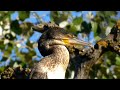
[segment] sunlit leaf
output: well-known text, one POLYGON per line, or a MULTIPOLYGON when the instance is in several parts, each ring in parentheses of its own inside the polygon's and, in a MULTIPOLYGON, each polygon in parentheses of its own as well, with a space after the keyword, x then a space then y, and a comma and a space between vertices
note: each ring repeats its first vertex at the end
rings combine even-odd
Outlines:
POLYGON ((73 24, 78 25, 80 25, 83 20, 83 18, 81 17, 77 17, 73 19, 73 24))
POLYGON ((0 73, 2 73, 4 71, 5 67, 3 66, 4 67, 0 67, 0 73))
POLYGON ((120 67, 120 57, 116 57, 116 65, 119 65, 120 67))
POLYGON ((99 25, 95 22, 91 22, 92 27, 92 31, 95 33, 97 31, 97 27, 99 25))
POLYGON ((105 31, 106 36, 109 34, 112 28, 108 26, 106 29, 106 33, 105 31))
POLYGON ((77 31, 76 33, 77 29, 75 25, 70 25, 70 29, 67 29, 70 31, 67 31, 76 35, 77 31))
POLYGON ((61 22, 59 25, 62 29, 63 28, 68 25, 68 22, 66 21, 61 22))
POLYGON ((22 22, 23 21, 27 18, 29 18, 30 14, 30 11, 20 11, 18 12, 19 14, 19 18, 22 22))

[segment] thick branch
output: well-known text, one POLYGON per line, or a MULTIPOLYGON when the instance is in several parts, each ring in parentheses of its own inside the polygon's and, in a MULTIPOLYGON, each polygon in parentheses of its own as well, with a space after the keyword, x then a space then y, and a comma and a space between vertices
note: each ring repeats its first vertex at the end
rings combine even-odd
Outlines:
POLYGON ((31 71, 29 68, 22 68, 20 65, 19 67, 13 68, 10 67, 4 70, 5 71, 1 73, 0 78, 3 79, 28 79, 29 77, 29 75, 31 71))
POLYGON ((103 54, 108 51, 114 52, 118 54, 119 56, 120 54, 120 23, 119 25, 120 21, 118 21, 116 25, 112 28, 110 33, 106 38, 102 39, 99 41, 94 45, 94 49, 90 48, 88 49, 90 50, 84 50, 84 52, 80 53, 79 52, 79 57, 77 54, 76 59, 77 57, 76 61, 77 60, 76 62, 79 62, 79 66, 76 67, 75 79, 88 79, 89 77, 89 73, 93 65, 98 61, 102 54, 103 54))

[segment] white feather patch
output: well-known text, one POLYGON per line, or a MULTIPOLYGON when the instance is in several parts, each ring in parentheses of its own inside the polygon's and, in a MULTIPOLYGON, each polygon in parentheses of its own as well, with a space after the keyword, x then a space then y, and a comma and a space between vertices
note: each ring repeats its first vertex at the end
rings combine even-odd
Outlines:
POLYGON ((65 77, 65 70, 60 66, 58 66, 54 71, 50 71, 47 73, 48 79, 64 79, 65 77))

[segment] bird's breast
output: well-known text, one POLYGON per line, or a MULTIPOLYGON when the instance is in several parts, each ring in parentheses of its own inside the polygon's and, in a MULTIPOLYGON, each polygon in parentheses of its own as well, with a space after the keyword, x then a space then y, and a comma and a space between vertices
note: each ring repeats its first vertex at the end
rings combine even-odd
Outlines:
POLYGON ((50 71, 47 73, 48 79, 64 79, 65 78, 65 74, 66 70, 64 70, 62 66, 60 66, 56 67, 57 68, 53 71, 50 71))

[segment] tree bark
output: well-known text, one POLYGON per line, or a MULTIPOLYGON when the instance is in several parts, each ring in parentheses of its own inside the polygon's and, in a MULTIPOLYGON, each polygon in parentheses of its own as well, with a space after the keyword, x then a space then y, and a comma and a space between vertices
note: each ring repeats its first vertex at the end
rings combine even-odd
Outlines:
POLYGON ((109 51, 117 53, 119 56, 120 54, 120 26, 119 22, 120 22, 119 20, 116 25, 112 28, 110 33, 106 38, 102 39, 95 44, 93 49, 92 47, 87 50, 83 50, 85 51, 81 53, 79 53, 79 57, 77 54, 76 58, 76 62, 79 62, 79 64, 76 64, 75 75, 76 76, 73 78, 77 79, 88 79, 90 78, 89 73, 92 68, 92 67, 99 59, 104 53, 109 51))

